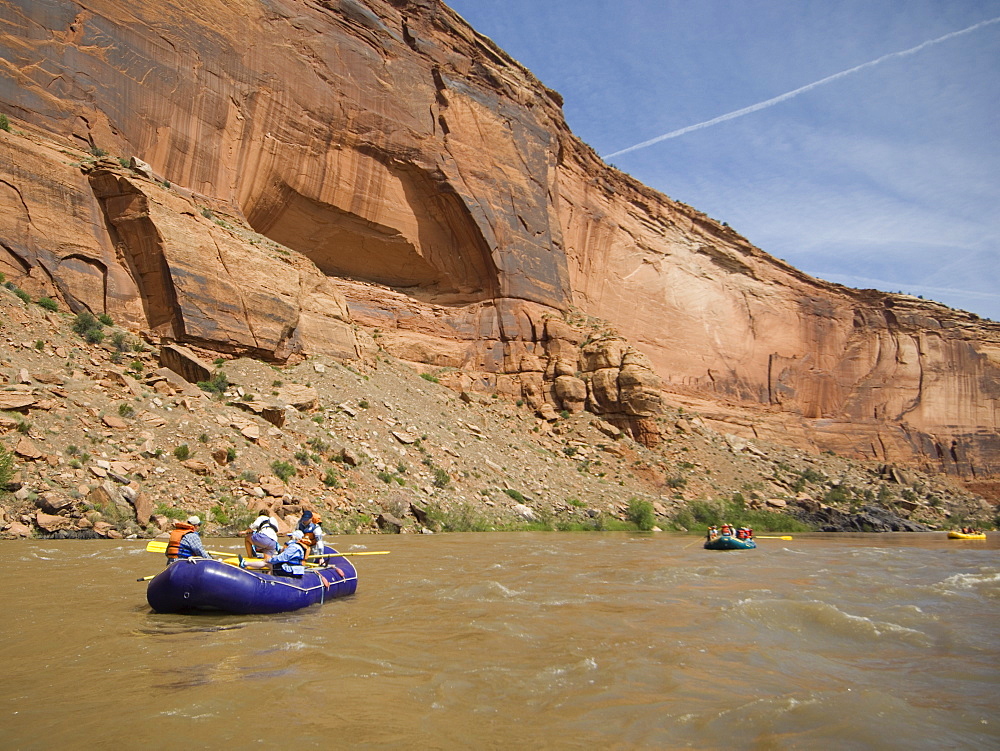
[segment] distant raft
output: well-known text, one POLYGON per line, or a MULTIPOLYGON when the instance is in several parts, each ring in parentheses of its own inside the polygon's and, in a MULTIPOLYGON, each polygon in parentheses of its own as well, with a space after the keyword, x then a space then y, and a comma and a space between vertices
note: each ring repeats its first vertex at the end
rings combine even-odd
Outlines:
POLYGON ((277 576, 250 569, 244 569, 216 559, 202 558, 180 559, 170 564, 148 583, 147 600, 151 608, 158 613, 192 613, 202 611, 214 611, 238 614, 269 614, 292 611, 352 594, 356 591, 358 577, 354 566, 328 545, 323 552, 331 554, 320 566, 307 568, 302 576, 277 576))
POLYGON ((711 540, 705 541, 704 548, 708 550, 740 550, 753 549, 757 547, 754 539, 740 539, 728 534, 723 534, 711 540))
POLYGON ((985 540, 987 535, 983 532, 975 533, 965 533, 958 531, 948 531, 948 538, 952 539, 975 540, 985 540))

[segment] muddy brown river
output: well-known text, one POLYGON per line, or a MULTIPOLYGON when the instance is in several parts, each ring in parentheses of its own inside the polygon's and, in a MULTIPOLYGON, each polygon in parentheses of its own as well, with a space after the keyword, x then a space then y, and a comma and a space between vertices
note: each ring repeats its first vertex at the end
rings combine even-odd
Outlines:
MULTIPOLYGON (((609 533, 494 533, 334 538, 340 550, 390 550, 392 554, 357 558, 358 594, 295 613, 272 616, 160 615, 150 611, 139 578, 161 569, 163 557, 145 552, 145 541, 3 541, 0 548, 6 568, 0 624, 0 749, 222 749, 270 748, 559 749, 943 749, 1000 749, 1000 537, 991 533, 986 542, 946 540, 944 533, 873 535, 795 535, 791 541, 761 539, 756 551, 711 552, 694 536, 609 533)), ((236 540, 210 540, 210 547, 237 550, 236 540)))

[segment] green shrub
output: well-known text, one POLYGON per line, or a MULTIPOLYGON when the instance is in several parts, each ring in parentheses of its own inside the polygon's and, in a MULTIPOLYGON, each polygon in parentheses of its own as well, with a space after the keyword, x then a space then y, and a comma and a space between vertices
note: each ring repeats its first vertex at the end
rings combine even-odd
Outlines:
POLYGON ((126 333, 121 331, 115 331, 112 335, 111 340, 113 345, 117 351, 123 353, 128 351, 132 348, 126 333))
POLYGON ((106 313, 102 313, 97 317, 100 323, 106 326, 110 326, 114 325, 111 317, 106 313))
POLYGON ((231 463, 235 460, 237 456, 237 450, 233 447, 227 447, 226 452, 227 463, 231 463))
POLYGON ((482 514, 478 508, 468 503, 464 503, 456 507, 448 510, 433 508, 427 508, 428 517, 433 521, 435 525, 444 531, 453 532, 476 532, 491 531, 494 527, 490 520, 482 514))
POLYGON ((425 372, 420 374, 420 377, 427 381, 434 383, 439 383, 439 379, 431 374, 425 372))
POLYGON ((627 517, 642 531, 651 531, 656 525, 656 521, 652 503, 648 501, 632 498, 629 502, 627 517))
POLYGON ((391 484, 394 482, 401 486, 405 485, 405 480, 401 477, 393 473, 386 471, 381 471, 377 473, 377 477, 386 484, 391 484))
POLYGON ((22 289, 16 288, 12 291, 14 291, 15 295, 25 303, 30 303, 31 301, 30 295, 22 289))
POLYGON ((676 526, 692 531, 706 531, 710 525, 718 526, 724 523, 728 523, 738 526, 748 526, 759 532, 801 532, 810 531, 810 527, 790 515, 768 511, 747 509, 744 504, 730 500, 720 499, 707 501, 693 501, 684 509, 674 517, 673 521, 676 526))
POLYGON ((526 500, 522 494, 518 491, 513 489, 504 489, 504 491, 509 497, 522 504, 526 502, 526 500))
POLYGON ((43 296, 36 301, 39 306, 46 310, 53 312, 58 311, 58 305, 57 301, 47 296, 43 296))
POLYGON ((77 315, 72 326, 72 330, 89 342, 95 344, 99 344, 104 339, 103 322, 88 311, 84 311, 77 315))
POLYGON ((130 404, 124 403, 119 405, 118 410, 119 415, 124 418, 132 418, 135 414, 134 408, 130 404))
POLYGON ((221 397, 230 386, 227 375, 224 371, 219 370, 212 376, 210 380, 198 382, 197 386, 203 390, 212 394, 216 397, 221 397))
POLYGON ((340 487, 340 481, 338 475, 334 469, 330 468, 326 472, 322 480, 323 484, 328 487, 335 488, 340 487))
POLYGON ((10 122, 6 114, 0 114, 0 129, 7 132, 11 132, 11 127, 10 122))
POLYGON ((318 437, 314 437, 309 439, 307 443, 312 448, 317 452, 326 452, 329 448, 329 444, 322 439, 318 437))
POLYGON ((275 460, 270 466, 272 471, 278 478, 287 483, 289 479, 296 474, 297 470, 290 462, 275 460))
POLYGON ((829 489, 824 496, 824 500, 828 503, 839 503, 849 501, 853 496, 849 489, 848 489, 843 486, 839 486, 829 489))
POLYGON ((190 454, 190 449, 187 444, 183 444, 178 446, 173 450, 173 454, 178 460, 183 461, 189 458, 190 454))
POLYGON ((433 483, 434 487, 441 489, 445 488, 450 482, 450 476, 444 469, 437 467, 434 470, 434 479, 433 483))
POLYGON ((13 477, 14 471, 14 460, 13 453, 7 450, 4 446, 0 445, 0 494, 6 493, 6 487, 13 477))

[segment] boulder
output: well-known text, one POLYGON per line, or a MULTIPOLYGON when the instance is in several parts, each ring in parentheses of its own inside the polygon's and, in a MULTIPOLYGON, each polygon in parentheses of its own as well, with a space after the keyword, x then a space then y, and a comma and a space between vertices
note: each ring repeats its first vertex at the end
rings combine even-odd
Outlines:
POLYGON ((33 394, 27 393, 4 391, 0 391, 0 410, 13 411, 23 411, 36 404, 37 399, 33 394))
POLYGON ((75 501, 60 491, 45 491, 36 497, 35 504, 44 514, 55 515, 62 514, 71 509, 75 506, 75 501))
POLYGON ((376 523, 381 530, 398 535, 406 524, 388 512, 383 512, 378 515, 376 519, 376 523))
POLYGON ((117 430, 129 428, 130 423, 120 417, 109 414, 102 417, 102 421, 106 426, 117 430))
POLYGON ((197 475, 205 476, 212 474, 212 466, 204 461, 197 459, 188 459, 181 463, 185 468, 197 475))
POLYGON ((316 388, 309 386, 304 386, 297 384, 286 384, 278 389, 278 393, 274 398, 277 403, 290 406, 301 412, 308 412, 316 409, 319 405, 319 397, 316 388))
POLYGON ((134 485, 130 485, 122 489, 123 495, 130 504, 132 506, 136 520, 143 525, 147 525, 153 518, 154 505, 153 500, 149 494, 144 492, 134 485))
POLYGON ((537 515, 535 511, 526 505, 518 503, 514 506, 512 510, 515 515, 525 521, 530 522, 537 521, 537 515))
POLYGON ((554 388, 555 395, 562 408, 574 414, 584 411, 587 395, 587 383, 581 379, 567 374, 555 377, 554 388))
POLYGON ((211 368, 189 349, 183 346, 175 344, 167 344, 160 347, 159 362, 161 366, 169 369, 183 378, 190 383, 196 383, 210 380, 212 373, 211 368))
POLYGON ((30 538, 32 535, 32 529, 23 523, 14 521, 3 530, 7 535, 18 538, 30 538))
POLYGON ((284 407, 274 404, 258 400, 245 401, 241 400, 233 403, 237 407, 245 411, 250 412, 259 416, 276 427, 281 428, 285 424, 286 418, 286 412, 284 407))
POLYGON ((54 533, 63 530, 73 529, 76 525, 75 519, 65 516, 49 514, 39 510, 35 516, 35 523, 38 528, 48 533, 54 533))
POLYGON ((283 497, 288 491, 288 486, 276 476, 271 475, 267 475, 260 478, 259 482, 260 486, 268 496, 279 498, 283 497))
POLYGON ((35 445, 31 440, 26 437, 21 437, 18 441, 14 448, 14 453, 24 459, 31 461, 35 461, 44 457, 44 455, 35 445))

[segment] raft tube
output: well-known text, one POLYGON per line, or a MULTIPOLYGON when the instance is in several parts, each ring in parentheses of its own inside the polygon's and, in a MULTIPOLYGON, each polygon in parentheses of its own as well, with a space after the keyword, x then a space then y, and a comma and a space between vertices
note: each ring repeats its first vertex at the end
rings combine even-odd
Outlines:
POLYGON ((948 531, 948 538, 953 539, 976 540, 986 540, 986 533, 980 533, 970 534, 957 531, 948 531))
POLYGON ((357 573, 353 565, 328 545, 323 552, 331 554, 322 567, 310 568, 301 577, 279 576, 231 565, 219 560, 204 558, 181 559, 169 564, 165 570, 149 581, 146 600, 156 613, 187 613, 203 611, 216 611, 238 614, 271 614, 296 610, 355 593, 357 585, 357 573))
POLYGON ((740 550, 753 549, 757 547, 755 541, 751 539, 747 540, 739 539, 731 535, 721 535, 711 540, 705 542, 704 548, 710 550, 740 550))

